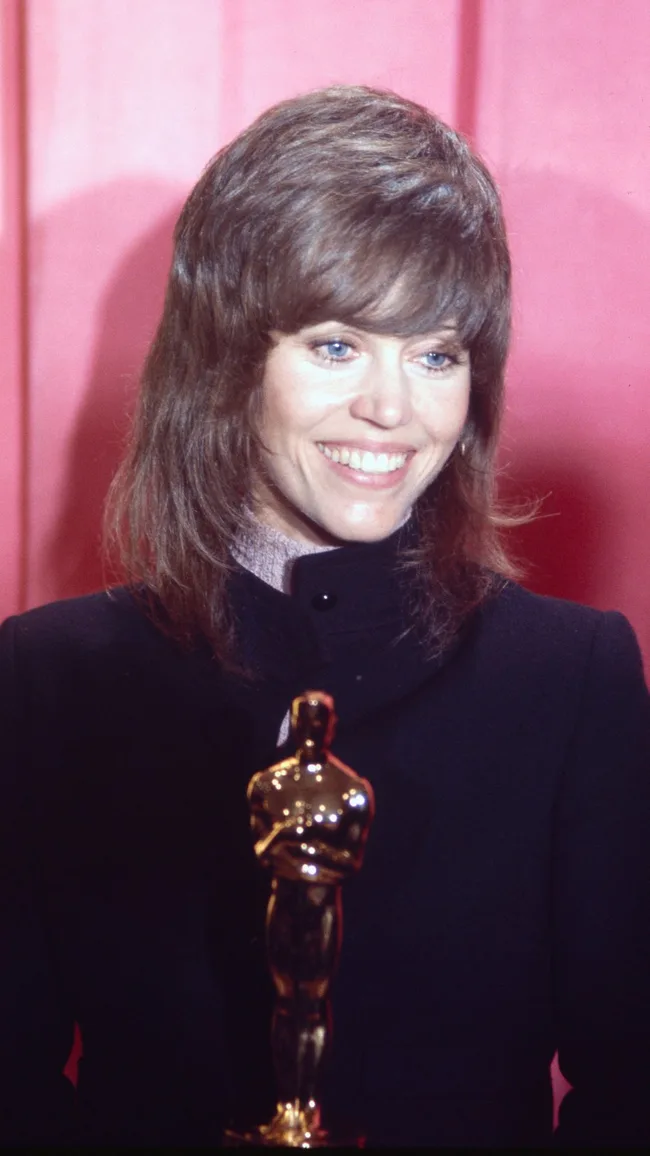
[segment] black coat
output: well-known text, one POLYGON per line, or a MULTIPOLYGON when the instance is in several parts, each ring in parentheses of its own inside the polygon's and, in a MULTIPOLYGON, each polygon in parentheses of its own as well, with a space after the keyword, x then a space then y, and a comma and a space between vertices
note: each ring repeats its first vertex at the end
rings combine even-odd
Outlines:
POLYGON ((639 650, 625 618, 533 595, 512 584, 475 614, 445 661, 426 661, 414 631, 393 644, 404 623, 389 541, 304 557, 295 566, 295 595, 289 598, 242 571, 231 587, 245 654, 258 670, 250 683, 225 674, 204 644, 186 652, 154 626, 125 589, 47 606, 6 622, 0 633, 1 772, 0 1143, 213 1146, 231 1115, 262 1123, 274 1108, 268 1053, 269 986, 261 942, 266 883, 252 853, 245 801, 247 779, 290 749, 275 744, 291 696, 309 687, 332 692, 340 719, 334 752, 374 784, 377 811, 363 871, 344 888, 345 942, 334 997, 334 1051, 325 1102, 331 1122, 366 1129, 370 1143, 523 1147, 551 1143, 550 1062, 555 1050, 573 1090, 563 1104, 558 1138, 565 1146, 650 1143, 650 721, 639 650), (61 1075, 77 1021, 85 1048, 76 1095, 61 1075))

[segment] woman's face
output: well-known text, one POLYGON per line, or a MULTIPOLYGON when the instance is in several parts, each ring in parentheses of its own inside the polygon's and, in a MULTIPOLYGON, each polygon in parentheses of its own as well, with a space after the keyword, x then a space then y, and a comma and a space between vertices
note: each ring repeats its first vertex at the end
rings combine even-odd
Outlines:
POLYGON ((258 491, 256 512, 260 520, 303 542, 317 543, 378 541, 388 536, 404 521, 416 500, 441 471, 459 439, 467 417, 470 389, 469 353, 460 346, 453 327, 444 327, 427 335, 405 338, 378 335, 334 322, 315 324, 290 335, 275 333, 264 371, 261 431, 268 482, 258 491))

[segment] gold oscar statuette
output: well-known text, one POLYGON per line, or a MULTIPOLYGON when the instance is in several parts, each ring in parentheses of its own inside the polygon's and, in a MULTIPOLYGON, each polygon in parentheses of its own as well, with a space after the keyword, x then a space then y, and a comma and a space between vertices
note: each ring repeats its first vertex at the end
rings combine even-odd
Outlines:
POLYGON ((328 752, 336 721, 332 697, 319 691, 305 691, 292 702, 291 721, 297 754, 255 774, 247 787, 255 852, 261 865, 271 870, 271 890, 266 919, 267 957, 275 989, 271 1039, 278 1108, 271 1121, 248 1132, 226 1132, 225 1146, 326 1147, 335 1143, 321 1126, 321 1094, 323 1066, 331 1036, 330 989, 340 952, 342 937, 341 883, 360 868, 375 807, 371 785, 328 752))

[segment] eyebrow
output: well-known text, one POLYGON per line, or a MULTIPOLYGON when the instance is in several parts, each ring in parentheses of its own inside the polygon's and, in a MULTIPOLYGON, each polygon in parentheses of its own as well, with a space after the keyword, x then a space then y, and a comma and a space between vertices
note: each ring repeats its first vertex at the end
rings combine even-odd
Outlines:
MULTIPOLYGON (((400 337, 400 334, 389 334, 379 333, 371 329, 365 329, 357 325, 342 321, 333 317, 331 320, 306 324, 296 331, 296 335, 301 333, 326 331, 332 328, 336 328, 356 333, 369 333, 378 336, 389 336, 400 337)), ((412 339, 417 340, 448 335, 458 337, 458 330, 455 324, 442 324, 433 329, 405 336, 404 340, 412 339)))

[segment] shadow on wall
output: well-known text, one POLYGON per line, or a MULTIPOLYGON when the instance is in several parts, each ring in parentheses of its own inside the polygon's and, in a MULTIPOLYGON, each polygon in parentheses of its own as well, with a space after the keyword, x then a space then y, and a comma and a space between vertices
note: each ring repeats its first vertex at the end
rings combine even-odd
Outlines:
POLYGON ((593 184, 547 169, 536 171, 519 169, 505 173, 503 195, 513 255, 515 298, 515 341, 509 369, 509 402, 503 458, 512 462, 506 491, 543 497, 542 518, 513 535, 516 552, 531 562, 525 582, 537 591, 597 605, 622 608, 632 616, 643 643, 650 643, 650 609, 643 579, 650 564, 650 537, 642 530, 647 520, 647 480, 650 467, 646 431, 650 415, 645 348, 650 277, 642 256, 647 249, 648 213, 631 191, 616 197, 605 187, 613 180, 608 172, 595 174, 593 184))
POLYGON ((181 205, 179 201, 178 207, 166 215, 134 246, 109 283, 104 297, 97 329, 99 336, 93 349, 92 368, 70 444, 69 465, 62 508, 51 542, 49 564, 57 598, 71 597, 104 587, 106 579, 101 550, 102 510, 108 486, 121 457, 133 410, 139 373, 161 312, 172 249, 172 233, 181 205))
POLYGON ((514 508, 522 504, 540 502, 538 513, 529 524, 513 529, 507 536, 507 545, 512 557, 522 567, 522 585, 535 592, 588 604, 597 605, 603 564, 608 553, 606 545, 608 538, 605 495, 593 477, 587 479, 577 466, 568 462, 559 454, 553 457, 532 451, 529 455, 520 453, 501 478, 500 493, 506 504, 511 502, 514 508))

